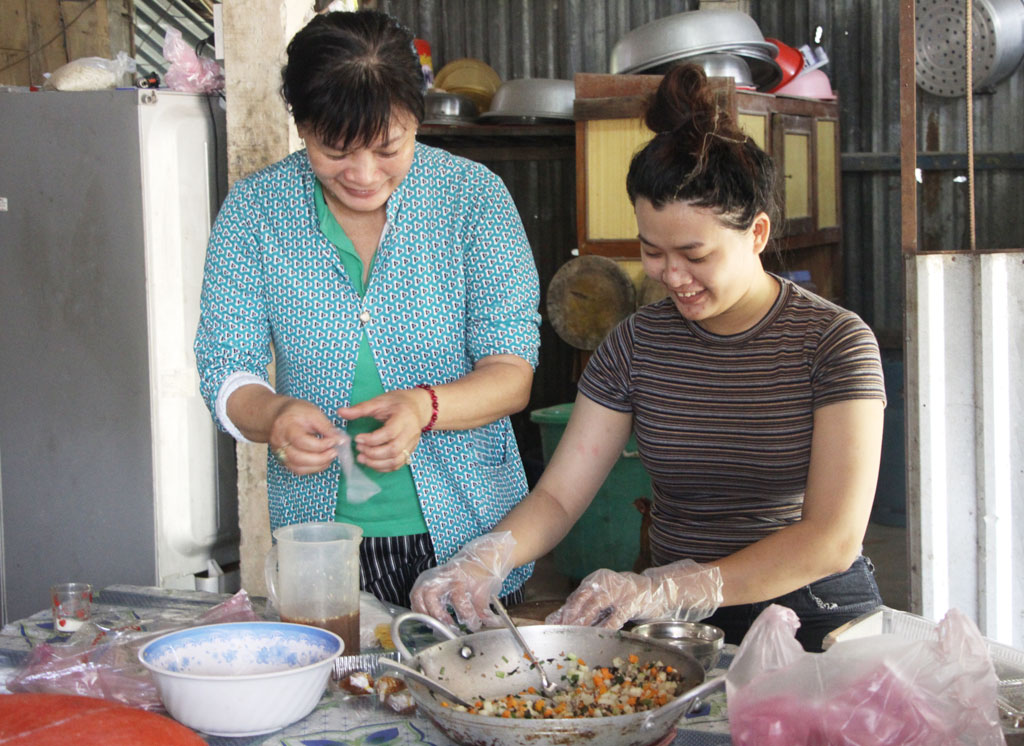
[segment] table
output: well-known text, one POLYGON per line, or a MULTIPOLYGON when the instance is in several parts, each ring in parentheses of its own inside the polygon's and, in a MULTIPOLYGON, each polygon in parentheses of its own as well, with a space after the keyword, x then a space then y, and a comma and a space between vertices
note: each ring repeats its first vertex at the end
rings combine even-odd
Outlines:
MULTIPOLYGON (((302 720, 274 734, 244 738, 204 737, 210 746, 296 746, 314 741, 325 746, 362 743, 392 746, 451 746, 451 742, 426 717, 401 715, 382 705, 375 695, 356 696, 347 693, 332 682, 314 710, 302 720)), ((106 587, 94 596, 94 618, 132 620, 145 630, 188 626, 206 611, 231 596, 205 592, 122 585, 106 587)), ((6 684, 28 657, 32 648, 42 642, 63 640, 63 636, 53 632, 49 609, 9 624, 0 631, 0 693, 9 693, 6 684)), ((719 746, 730 744, 724 692, 720 691, 709 697, 701 710, 679 722, 672 746, 719 746)), ((724 673, 735 651, 735 646, 727 646, 718 667, 708 675, 724 673)), ((254 611, 271 619, 264 598, 252 598, 254 611)))

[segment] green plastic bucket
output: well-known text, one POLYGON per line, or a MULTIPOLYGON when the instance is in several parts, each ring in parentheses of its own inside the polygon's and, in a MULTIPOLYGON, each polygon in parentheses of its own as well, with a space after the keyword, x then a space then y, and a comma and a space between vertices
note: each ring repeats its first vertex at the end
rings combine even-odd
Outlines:
MULTIPOLYGON (((639 498, 651 499, 651 481, 639 458, 635 436, 631 436, 629 442, 590 505, 568 534, 552 552, 557 571, 578 582, 595 569, 606 568, 618 571, 632 571, 639 554, 642 516, 633 502, 639 498)), ((544 462, 549 463, 571 415, 573 404, 567 403, 532 411, 529 418, 539 426, 544 462)))

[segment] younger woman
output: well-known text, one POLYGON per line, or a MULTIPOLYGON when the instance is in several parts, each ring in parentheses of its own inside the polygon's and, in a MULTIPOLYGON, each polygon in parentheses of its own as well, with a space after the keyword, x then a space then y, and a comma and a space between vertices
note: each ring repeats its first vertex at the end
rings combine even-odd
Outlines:
POLYGON ((738 643, 758 613, 772 602, 793 608, 802 620, 798 637, 807 649, 818 650, 824 634, 881 603, 870 562, 860 554, 878 475, 885 394, 877 343, 871 331, 858 316, 765 270, 761 259, 776 223, 776 174, 771 160, 720 111, 702 70, 687 64, 665 75, 645 117, 655 136, 632 160, 626 186, 636 212, 644 272, 667 287, 670 296, 638 310, 605 339, 583 373, 573 414, 547 469, 530 495, 488 534, 473 542, 447 564, 421 575, 413 592, 414 607, 445 619, 450 605, 460 617, 479 623, 487 617, 486 600, 508 570, 550 552, 587 507, 634 431, 654 491, 649 538, 655 567, 640 574, 600 570, 587 577, 548 623, 590 624, 605 614, 605 626, 619 627, 631 619, 671 616, 706 620, 725 629, 728 642, 738 643))

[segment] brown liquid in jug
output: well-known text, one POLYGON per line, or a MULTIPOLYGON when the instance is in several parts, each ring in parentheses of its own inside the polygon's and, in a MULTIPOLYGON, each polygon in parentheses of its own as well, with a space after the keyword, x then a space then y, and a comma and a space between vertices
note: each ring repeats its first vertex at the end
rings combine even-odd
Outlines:
POLYGON ((347 615, 325 619, 315 619, 295 618, 282 616, 280 621, 291 623, 302 624, 328 630, 340 636, 344 642, 343 655, 357 655, 360 651, 359 618, 359 611, 347 615))

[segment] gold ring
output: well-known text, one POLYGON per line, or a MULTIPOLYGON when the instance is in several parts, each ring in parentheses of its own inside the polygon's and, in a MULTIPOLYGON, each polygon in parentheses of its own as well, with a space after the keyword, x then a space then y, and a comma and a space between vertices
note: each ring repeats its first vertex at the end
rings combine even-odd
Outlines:
POLYGON ((286 443, 280 447, 273 450, 273 454, 275 458, 279 463, 283 464, 287 464, 287 454, 286 450, 289 444, 286 443))
POLYGON ((402 452, 405 458, 405 462, 403 463, 407 464, 410 463, 411 459, 411 454, 408 449, 403 449, 403 451, 402 452))

